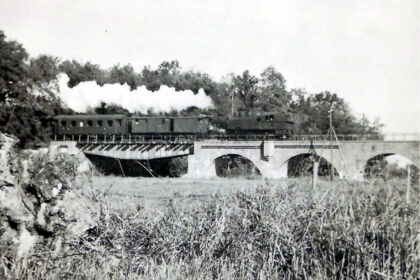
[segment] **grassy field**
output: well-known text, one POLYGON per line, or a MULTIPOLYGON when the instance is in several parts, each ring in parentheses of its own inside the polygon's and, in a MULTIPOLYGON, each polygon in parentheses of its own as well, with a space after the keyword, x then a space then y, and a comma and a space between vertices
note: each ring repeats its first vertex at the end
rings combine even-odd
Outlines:
POLYGON ((98 225, 79 239, 70 242, 63 252, 44 251, 36 253, 17 263, 5 274, 12 279, 281 279, 419 279, 419 196, 418 187, 412 189, 410 201, 406 200, 405 185, 403 181, 352 183, 341 181, 320 181, 317 189, 312 189, 309 179, 267 181, 263 180, 220 179, 214 180, 122 178, 112 177, 94 177, 91 183, 84 181, 85 187, 92 187, 96 198, 101 204, 98 225))
MULTIPOLYGON (((286 188, 295 184, 296 180, 272 180, 256 179, 252 180, 248 179, 227 179, 223 178, 205 179, 163 178, 142 178, 128 177, 124 178, 115 176, 98 176, 92 178, 90 182, 83 181, 84 184, 91 184, 95 190, 100 192, 108 200, 109 204, 117 208, 126 207, 130 207, 134 205, 141 204, 143 207, 162 210, 170 205, 175 204, 179 206, 196 206, 205 200, 213 196, 224 196, 231 195, 238 192, 245 192, 250 193, 255 192, 258 186, 268 186, 276 188, 286 188)), ((309 183, 309 179, 300 179, 300 183, 305 184, 309 183)))

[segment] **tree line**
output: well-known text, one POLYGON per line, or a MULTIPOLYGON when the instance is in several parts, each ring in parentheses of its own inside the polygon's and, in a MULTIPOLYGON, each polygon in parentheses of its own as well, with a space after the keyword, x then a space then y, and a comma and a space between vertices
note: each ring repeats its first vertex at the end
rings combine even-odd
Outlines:
MULTIPOLYGON (((56 114, 74 113, 65 107, 54 93, 58 89, 57 78, 59 73, 66 73, 69 78, 68 86, 73 87, 84 81, 94 81, 99 85, 120 83, 128 85, 132 90, 144 85, 149 91, 157 91, 163 85, 174 88, 178 91, 190 90, 197 94, 201 87, 214 103, 214 109, 202 110, 198 108, 189 108, 181 112, 170 113, 184 115, 202 113, 218 116, 228 116, 232 109, 236 112, 287 112, 295 123, 295 134, 326 134, 329 128, 329 111, 333 107, 333 124, 337 134, 379 134, 382 126, 379 121, 371 122, 366 118, 358 118, 353 114, 346 101, 335 93, 326 91, 318 93, 309 93, 303 89, 286 89, 286 78, 271 65, 258 75, 254 75, 247 70, 240 74, 230 73, 218 81, 207 74, 197 71, 184 71, 177 60, 165 61, 155 68, 144 66, 141 72, 136 72, 132 64, 123 65, 117 64, 107 70, 96 64, 74 60, 65 60, 49 55, 40 55, 32 58, 20 43, 7 39, 3 31, 0 31, 0 105, 2 109, 0 113, 0 130, 15 135, 21 140, 21 146, 30 147, 48 140, 52 133, 51 120, 56 114)), ((112 104, 103 104, 97 108, 92 108, 92 112, 105 114, 109 113, 128 112, 124 109, 112 104)))

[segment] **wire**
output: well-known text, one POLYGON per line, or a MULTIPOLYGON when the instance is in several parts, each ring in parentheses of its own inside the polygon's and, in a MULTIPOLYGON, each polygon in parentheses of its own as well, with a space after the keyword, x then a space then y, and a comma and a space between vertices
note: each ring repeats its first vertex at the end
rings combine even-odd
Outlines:
POLYGON ((137 159, 136 163, 137 163, 141 166, 148 172, 149 172, 150 175, 154 178, 157 176, 154 176, 152 172, 145 166, 139 161, 137 159))

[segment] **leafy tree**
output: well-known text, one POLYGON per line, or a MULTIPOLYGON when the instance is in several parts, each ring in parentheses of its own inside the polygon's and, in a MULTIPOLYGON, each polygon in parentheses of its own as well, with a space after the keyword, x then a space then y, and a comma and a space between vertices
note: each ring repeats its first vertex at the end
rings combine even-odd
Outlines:
POLYGON ((10 99, 17 98, 20 94, 24 94, 26 90, 26 67, 25 60, 29 57, 26 51, 21 44, 14 41, 7 41, 3 31, 0 31, 0 104, 10 99))
POLYGON ((59 72, 58 66, 60 61, 58 57, 56 57, 45 55, 41 55, 37 57, 30 59, 28 70, 28 76, 33 83, 39 83, 40 85, 44 85, 49 83, 57 79, 59 72))
POLYGON ((35 58, 31 58, 27 70, 27 84, 29 91, 38 95, 43 95, 51 101, 51 102, 56 103, 54 106, 58 106, 59 102, 58 98, 55 93, 59 90, 57 76, 59 73, 58 64, 59 66, 59 58, 51 56, 45 55, 41 55, 35 58))
POLYGON ((51 118, 57 114, 65 112, 60 105, 59 100, 50 94, 41 94, 46 92, 51 93, 50 82, 54 80, 54 76, 57 72, 56 65, 57 61, 55 58, 47 56, 40 56, 31 60, 27 63, 28 55, 22 46, 15 42, 8 42, 3 32, 0 31, 0 88, 1 94, 0 127, 1 131, 17 136, 20 140, 20 146, 25 147, 32 147, 42 141, 47 141, 52 134, 52 126, 51 118))
POLYGON ((250 74, 248 70, 247 70, 241 75, 234 76, 231 82, 231 89, 234 93, 234 97, 240 100, 243 106, 238 107, 237 110, 242 110, 248 112, 254 111, 256 105, 259 100, 259 90, 258 85, 259 81, 258 78, 250 74))
POLYGON ((142 75, 142 84, 145 85, 148 90, 153 91, 159 90, 161 85, 165 85, 169 87, 175 87, 176 90, 185 90, 187 82, 184 77, 181 76, 181 68, 178 61, 174 60, 169 62, 166 61, 161 63, 155 71, 149 66, 143 68, 142 75))
POLYGON ((171 177, 180 177, 186 174, 188 170, 188 161, 186 156, 182 156, 184 157, 175 157, 168 159, 168 166, 169 174, 167 174, 171 177))
POLYGON ((59 65, 59 71, 66 73, 69 78, 68 86, 73 87, 77 85, 81 82, 88 81, 97 81, 98 84, 102 85, 106 83, 104 70, 103 72, 98 65, 88 62, 83 65, 75 60, 70 61, 66 60, 59 65))
POLYGON ((190 71, 185 73, 181 73, 174 87, 178 90, 190 90, 195 93, 199 93, 198 92, 201 87, 207 95, 211 95, 215 93, 217 87, 216 83, 212 80, 208 74, 197 72, 190 71))
POLYGON ((166 61, 161 63, 156 71, 157 76, 159 77, 159 81, 161 85, 165 85, 169 87, 174 87, 176 83, 179 78, 180 73, 180 69, 179 62, 175 60, 174 61, 166 62, 166 61))
MULTIPOLYGON (((290 107, 295 123, 295 131, 299 134, 326 134, 330 127, 330 112, 332 109, 332 113, 333 126, 337 134, 347 134, 362 133, 360 121, 355 118, 346 102, 336 94, 328 92, 328 91, 316 94, 308 94, 302 90, 292 90, 292 101, 290 107)), ((370 130, 379 132, 378 129, 370 128, 365 128, 370 130)))
POLYGON ((231 75, 228 83, 229 85, 224 91, 234 95, 234 105, 236 109, 249 112, 266 112, 270 111, 285 112, 287 111, 291 102, 291 94, 286 89, 285 80, 281 73, 277 72, 274 67, 268 67, 261 73, 261 77, 259 78, 250 74, 248 70, 244 71, 242 75, 231 75))
POLYGON ((135 73, 134 68, 129 64, 126 65, 122 67, 118 64, 114 66, 110 70, 109 74, 109 78, 107 82, 108 83, 118 83, 122 85, 125 84, 129 85, 130 89, 132 90, 136 89, 139 83, 140 83, 141 77, 140 75, 135 73))
POLYGON ((261 99, 260 103, 260 108, 264 111, 287 111, 290 103, 291 103, 291 95, 286 89, 286 82, 284 78, 281 73, 277 72, 274 67, 267 67, 261 74, 260 85, 261 99))
POLYGON ((148 67, 144 67, 141 74, 142 78, 142 85, 145 85, 146 88, 151 91, 156 91, 160 89, 161 84, 158 72, 156 70, 152 70, 149 65, 148 67))
POLYGON ((226 116, 230 114, 231 110, 231 90, 230 92, 231 86, 226 82, 215 83, 215 88, 213 92, 210 96, 214 105, 214 109, 211 111, 213 111, 215 115, 222 116, 226 116))
POLYGON ((364 115, 363 115, 358 124, 358 132, 361 134, 371 134, 375 135, 376 134, 380 134, 380 132, 383 126, 378 118, 376 119, 372 122, 364 115))

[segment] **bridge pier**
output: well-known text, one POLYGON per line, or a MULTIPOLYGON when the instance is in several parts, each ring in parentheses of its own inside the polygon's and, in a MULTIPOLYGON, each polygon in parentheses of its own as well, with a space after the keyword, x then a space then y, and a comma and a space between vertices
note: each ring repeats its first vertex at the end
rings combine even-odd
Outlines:
POLYGON ((205 159, 196 157, 193 155, 189 155, 188 158, 188 172, 185 176, 185 177, 190 178, 212 178, 217 177, 216 172, 216 168, 215 161, 210 159, 205 159))

